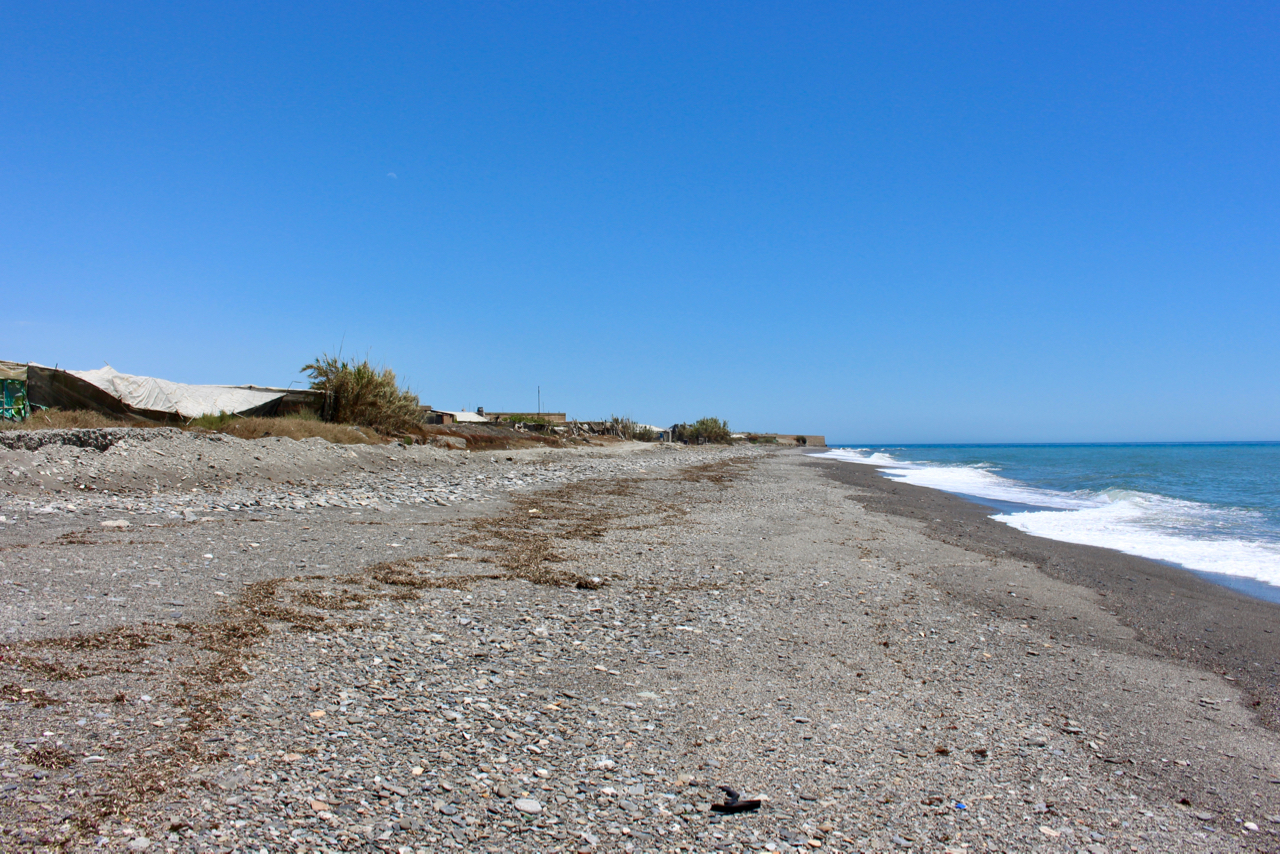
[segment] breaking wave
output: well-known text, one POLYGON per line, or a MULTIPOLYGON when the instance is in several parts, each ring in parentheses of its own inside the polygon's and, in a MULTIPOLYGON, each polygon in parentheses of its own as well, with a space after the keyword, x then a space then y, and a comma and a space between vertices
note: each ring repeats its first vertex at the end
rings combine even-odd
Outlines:
POLYGON ((1003 511, 991 518, 1033 535, 1065 542, 1109 548, 1137 556, 1168 562, 1194 570, 1249 578, 1280 586, 1280 538, 1269 529, 1263 516, 1255 511, 1179 499, 1134 490, 1062 491, 1033 486, 998 474, 985 465, 949 465, 900 459, 885 452, 862 449, 834 449, 821 456, 876 466, 885 476, 911 484, 1001 504, 1003 511))

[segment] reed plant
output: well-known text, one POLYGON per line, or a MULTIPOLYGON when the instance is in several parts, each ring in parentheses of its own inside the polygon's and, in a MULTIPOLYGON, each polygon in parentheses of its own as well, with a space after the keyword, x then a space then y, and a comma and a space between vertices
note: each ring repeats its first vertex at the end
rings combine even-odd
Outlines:
POLYGON ((651 442, 657 440, 657 434, 650 426, 639 423, 629 416, 620 416, 612 415, 610 422, 616 434, 621 438, 636 441, 651 442))
POLYGON ((303 367, 302 372, 309 374, 312 389, 324 392, 327 396, 326 417, 327 421, 370 427, 385 435, 403 435, 420 423, 420 407, 418 395, 399 388, 394 371, 373 366, 367 359, 361 362, 347 361, 338 356, 323 355, 303 367))

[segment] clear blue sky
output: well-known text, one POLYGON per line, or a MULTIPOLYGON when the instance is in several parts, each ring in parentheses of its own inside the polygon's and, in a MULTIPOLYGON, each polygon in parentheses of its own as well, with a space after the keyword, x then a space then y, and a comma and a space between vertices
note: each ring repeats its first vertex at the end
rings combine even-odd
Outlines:
POLYGON ((192 382, 288 384, 315 354, 338 347, 388 365, 437 408, 531 409, 540 384, 544 407, 584 418, 626 413, 658 425, 717 414, 736 428, 811 432, 850 442, 1280 439, 1280 6, 1274 3, 294 3, 40 3, 8 3, 0 12, 0 357, 85 369, 101 366, 192 382))

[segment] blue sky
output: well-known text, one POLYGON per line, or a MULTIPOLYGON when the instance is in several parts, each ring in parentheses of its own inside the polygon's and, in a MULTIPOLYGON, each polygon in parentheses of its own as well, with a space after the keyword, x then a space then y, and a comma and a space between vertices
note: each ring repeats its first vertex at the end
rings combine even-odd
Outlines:
POLYGON ((1280 439, 1280 7, 1270 3, 441 3, 175 4, 9 4, 0 11, 0 281, 4 296, 1 357, 84 369, 102 366, 190 382, 289 384, 312 356, 339 348, 388 365, 437 408, 525 409, 537 404, 584 418, 626 414, 659 425, 716 414, 736 428, 823 433, 832 441, 878 442, 1280 439))

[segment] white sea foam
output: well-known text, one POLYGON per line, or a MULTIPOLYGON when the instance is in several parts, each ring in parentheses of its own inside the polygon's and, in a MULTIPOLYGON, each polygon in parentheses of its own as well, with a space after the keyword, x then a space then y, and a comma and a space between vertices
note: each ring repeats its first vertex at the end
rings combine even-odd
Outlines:
POLYGON ((1095 506, 1096 499, 1032 487, 1000 476, 980 467, 956 465, 952 466, 899 460, 885 453, 848 449, 834 449, 822 455, 852 462, 875 465, 887 476, 914 485, 983 498, 1047 508, 1072 509, 1095 506))
POLYGON ((1190 528, 1204 527, 1214 508, 1147 495, 1135 495, 1096 507, 1070 511, 1027 512, 998 515, 994 518, 1033 535, 1061 541, 1112 548, 1129 554, 1175 563, 1187 568, 1252 578, 1280 586, 1280 544, 1238 539, 1198 537, 1181 533, 1177 519, 1185 519, 1190 528))
POLYGON ((1280 586, 1280 543, 1240 535, 1249 530, 1252 513, 1133 491, 1115 491, 1108 493, 1064 493, 1023 484, 979 467, 912 462, 864 450, 834 449, 823 456, 877 466, 885 475, 912 484, 970 496, 1049 509, 1001 513, 993 518, 1030 534, 1060 541, 1110 548, 1134 555, 1173 563, 1192 569, 1252 578, 1280 586))

